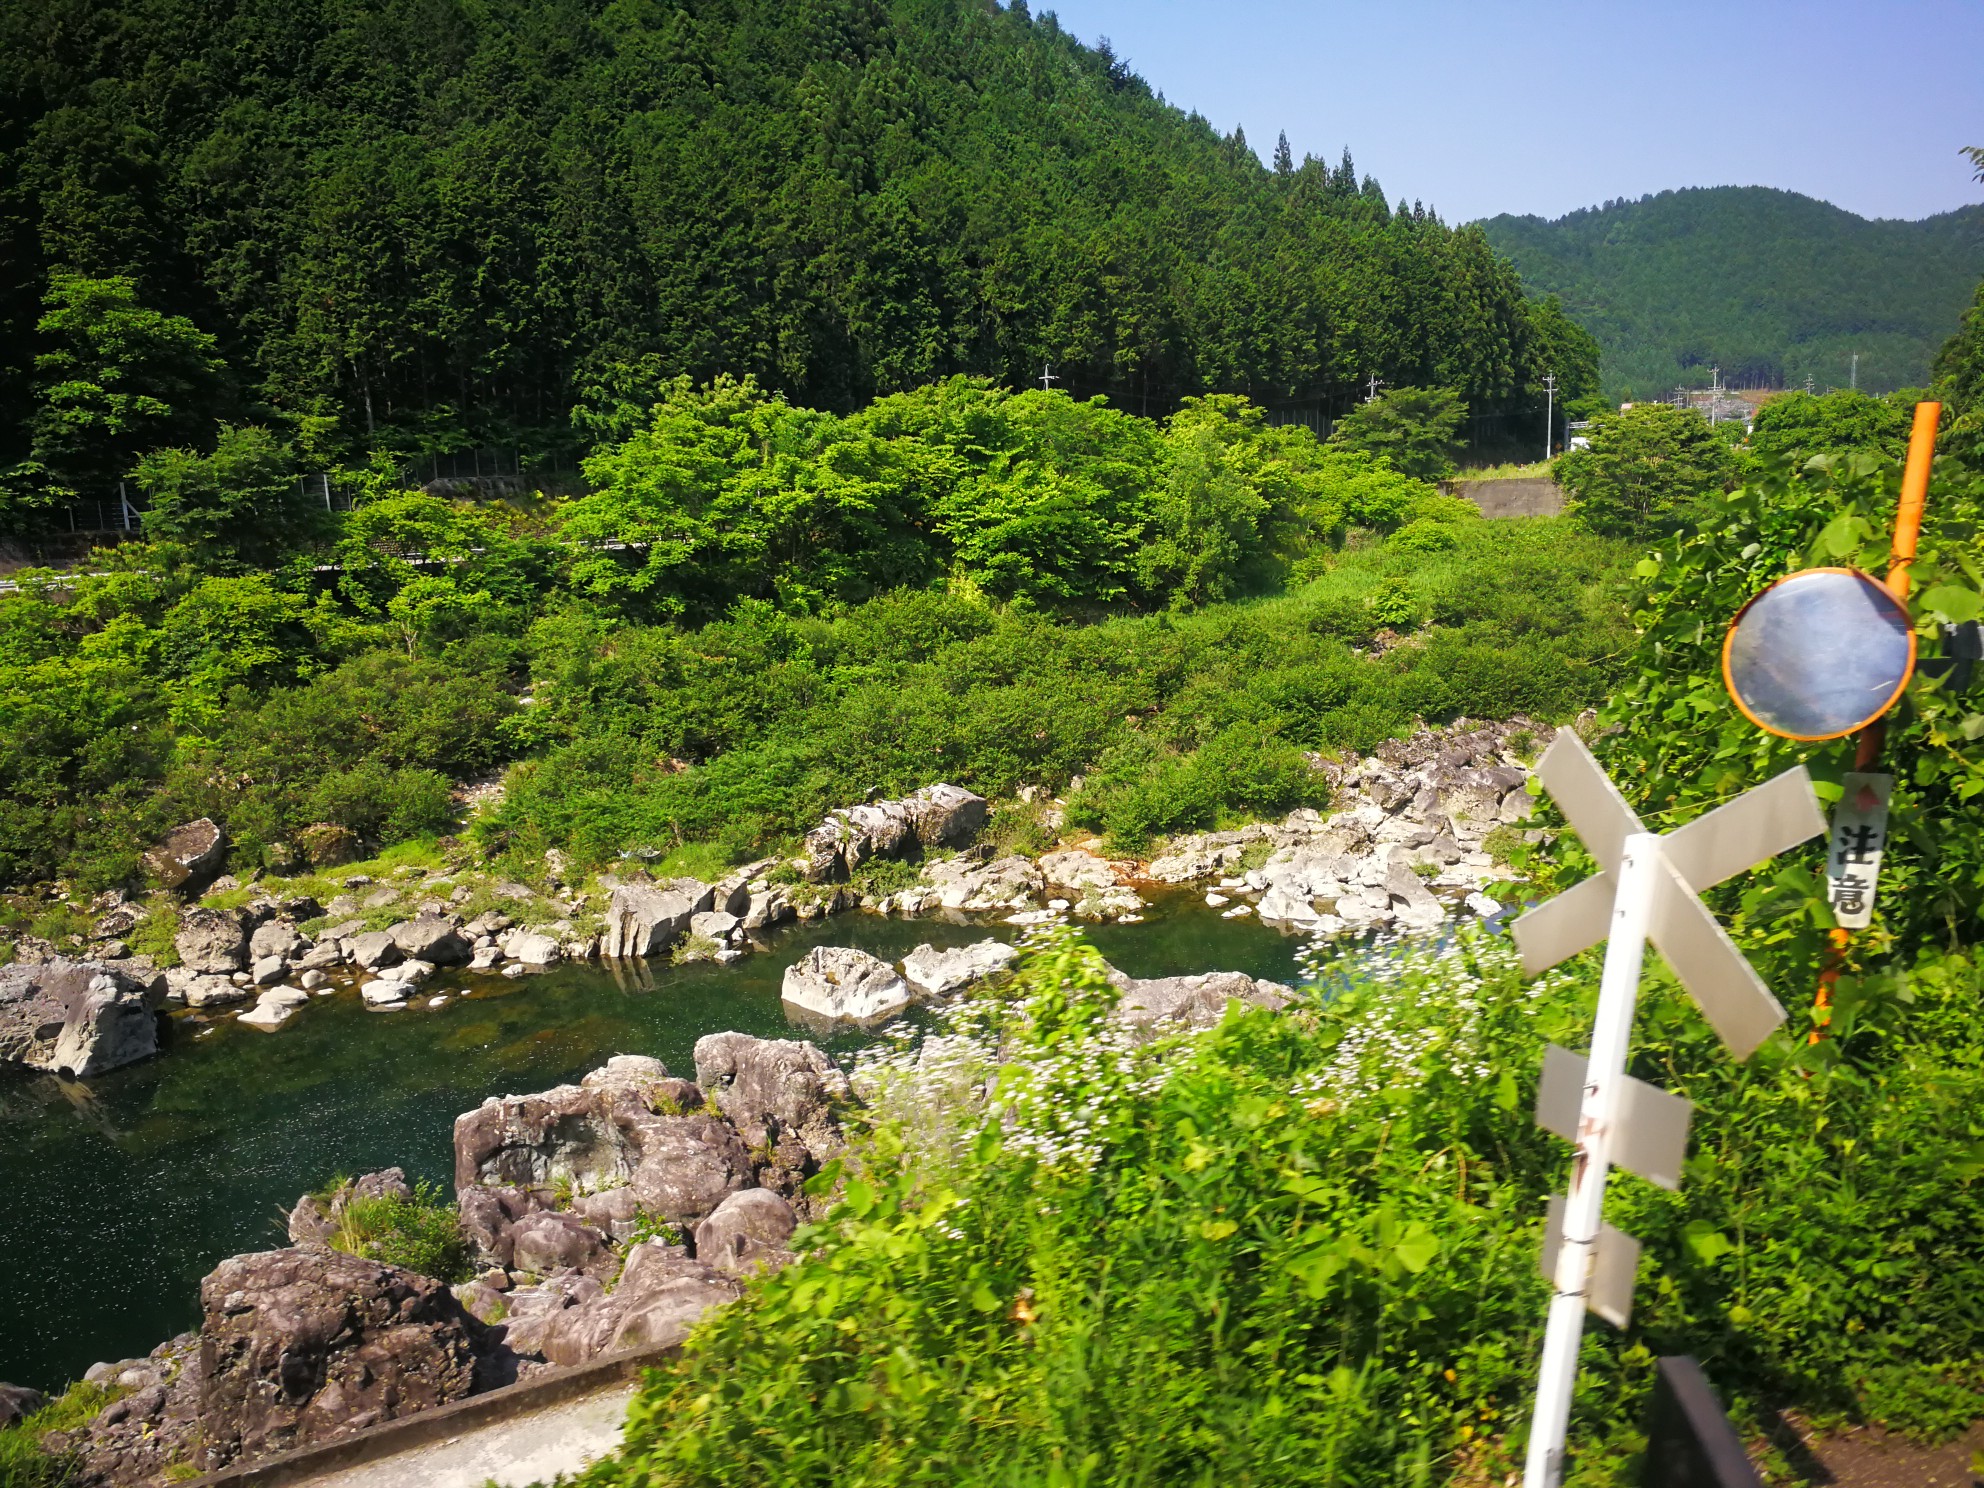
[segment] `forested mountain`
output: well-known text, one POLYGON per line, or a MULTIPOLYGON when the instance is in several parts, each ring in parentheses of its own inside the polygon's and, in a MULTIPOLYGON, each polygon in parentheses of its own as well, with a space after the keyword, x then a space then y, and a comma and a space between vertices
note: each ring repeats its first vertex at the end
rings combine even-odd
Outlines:
POLYGON ((1605 390, 1615 397, 1659 395, 1680 383, 1706 385, 1713 366, 1736 385, 1848 385, 1855 352, 1860 388, 1878 392, 1927 383, 1937 350, 1952 333, 1984 270, 1984 206, 1973 206, 1918 221, 1868 220, 1798 193, 1759 187, 1721 187, 1675 191, 1575 212, 1557 220, 1501 215, 1481 224, 1495 248, 1513 261, 1531 289, 1561 296, 1567 310, 1600 340, 1605 390))
POLYGON ((168 327, 185 418, 158 434, 210 426, 216 413, 275 421, 338 457, 380 442, 410 452, 504 439, 543 449, 604 432, 674 375, 752 374, 800 404, 840 410, 962 370, 1023 386, 1051 362, 1061 389, 1158 415, 1204 389, 1346 401, 1361 378, 1458 387, 1480 414, 1521 408, 1545 369, 1576 380, 1591 343, 1549 305, 1529 300, 1478 229, 1452 229, 1341 163, 1262 164, 1244 142, 1166 104, 1106 48, 1082 46, 1046 15, 978 0, 411 0, 130 0, 0 0, 0 382, 8 460, 60 451, 34 433, 52 387, 73 383, 93 355, 141 382, 128 326, 168 327), (76 311, 64 272, 136 282, 115 335, 76 311))

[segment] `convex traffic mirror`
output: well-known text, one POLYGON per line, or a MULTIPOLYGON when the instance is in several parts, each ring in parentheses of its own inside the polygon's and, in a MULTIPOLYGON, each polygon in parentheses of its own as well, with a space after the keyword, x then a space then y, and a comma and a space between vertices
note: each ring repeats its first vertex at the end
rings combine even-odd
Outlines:
POLYGON ((1723 649, 1724 679, 1739 709, 1761 729, 1793 740, 1816 741, 1840 737, 1865 727, 1888 710, 1906 687, 1915 663, 1916 639, 1905 607, 1878 579, 1853 568, 1814 568, 1790 574, 1752 598, 1732 620, 1723 649))

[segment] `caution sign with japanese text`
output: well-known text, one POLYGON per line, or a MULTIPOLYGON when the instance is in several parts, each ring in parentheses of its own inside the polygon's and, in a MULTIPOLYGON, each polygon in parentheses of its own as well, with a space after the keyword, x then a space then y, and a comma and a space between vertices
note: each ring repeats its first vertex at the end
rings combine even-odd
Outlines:
POLYGON ((1839 926, 1849 929, 1864 929, 1870 922, 1885 838, 1893 776, 1879 773, 1847 773, 1843 779, 1843 796, 1833 815, 1828 871, 1830 907, 1839 926))

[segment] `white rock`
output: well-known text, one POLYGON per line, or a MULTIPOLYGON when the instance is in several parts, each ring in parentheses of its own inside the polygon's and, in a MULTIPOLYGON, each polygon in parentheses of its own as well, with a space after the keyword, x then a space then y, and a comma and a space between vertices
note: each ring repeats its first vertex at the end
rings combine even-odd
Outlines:
POLYGON ((1014 947, 989 938, 973 945, 940 951, 928 944, 919 945, 901 963, 903 973, 910 986, 926 996, 946 995, 986 977, 1009 969, 1019 954, 1014 947))
POLYGON ((278 1028, 295 1014, 293 1006, 261 1000, 253 1007, 238 1014, 239 1023, 267 1031, 278 1028))
MULTIPOLYGON (((553 936, 519 927, 508 932, 502 939, 498 948, 499 954, 511 960, 533 965, 548 966, 560 961, 562 953, 559 943, 553 936)), ((492 965, 496 957, 491 956, 492 965)))
POLYGON ((908 984, 886 963, 862 951, 839 947, 824 946, 812 948, 802 960, 784 971, 781 990, 783 1001, 802 1011, 823 1019, 865 1022, 886 1017, 902 1010, 914 999, 908 984))
POLYGON ((329 981, 328 975, 322 970, 312 969, 303 972, 298 979, 298 986, 307 991, 314 991, 326 987, 329 981))
POLYGON ((512 962, 502 967, 501 975, 507 978, 514 978, 521 977, 527 974, 527 968, 521 962, 512 962))
POLYGON ((290 986, 279 986, 266 990, 258 1001, 258 1005, 271 1004, 288 1007, 292 1009, 305 1005, 309 1000, 309 994, 301 989, 290 986))
POLYGON ((1209 891, 1204 897, 1204 902, 1208 907, 1221 908, 1227 905, 1231 902, 1228 896, 1214 891, 1209 891))
POLYGON ((710 910, 692 915, 689 926, 690 934, 713 941, 721 945, 727 942, 742 923, 741 917, 722 910, 710 910))
POLYGON ((1252 907, 1243 903, 1224 911, 1221 917, 1229 919, 1250 916, 1253 912, 1252 907))
POLYGON ((1483 893, 1477 891, 1466 896, 1465 905, 1470 911, 1483 918, 1490 918, 1501 913, 1504 908, 1499 902, 1483 893))
POLYGON ((419 960, 407 960, 383 971, 382 978, 398 982, 409 988, 418 986, 426 981, 436 971, 433 964, 419 960))
POLYGON ((1053 922, 1059 918, 1058 912, 1051 909, 1041 909, 1018 912, 1005 917, 1005 922, 1016 926, 1031 927, 1053 922))
POLYGON ((1070 908, 1070 901, 1063 898, 1049 899, 1046 908, 1055 912, 1063 912, 1070 908))
POLYGON ((428 1002, 429 1007, 439 1007, 451 1000, 444 994, 431 997, 428 1002))
POLYGON ((397 981, 377 980, 365 984, 361 989, 361 995, 366 1005, 373 1007, 383 1007, 404 1006, 406 987, 397 981))

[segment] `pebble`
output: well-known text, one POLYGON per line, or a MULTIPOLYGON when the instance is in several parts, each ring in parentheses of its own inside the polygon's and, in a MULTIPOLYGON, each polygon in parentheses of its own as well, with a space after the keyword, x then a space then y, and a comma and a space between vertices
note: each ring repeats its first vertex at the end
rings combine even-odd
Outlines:
POLYGON ((502 968, 501 975, 507 978, 514 978, 526 975, 526 968, 522 962, 512 962, 502 968))
POLYGON ((1208 891, 1203 900, 1208 907, 1219 908, 1223 907, 1230 903, 1230 899, 1225 895, 1215 891, 1208 891))
POLYGON ((428 1001, 429 1007, 439 1007, 451 1000, 444 994, 431 997, 428 1001))
POLYGON ((1224 911, 1221 917, 1229 919, 1248 916, 1252 913, 1252 906, 1243 903, 1224 911))

